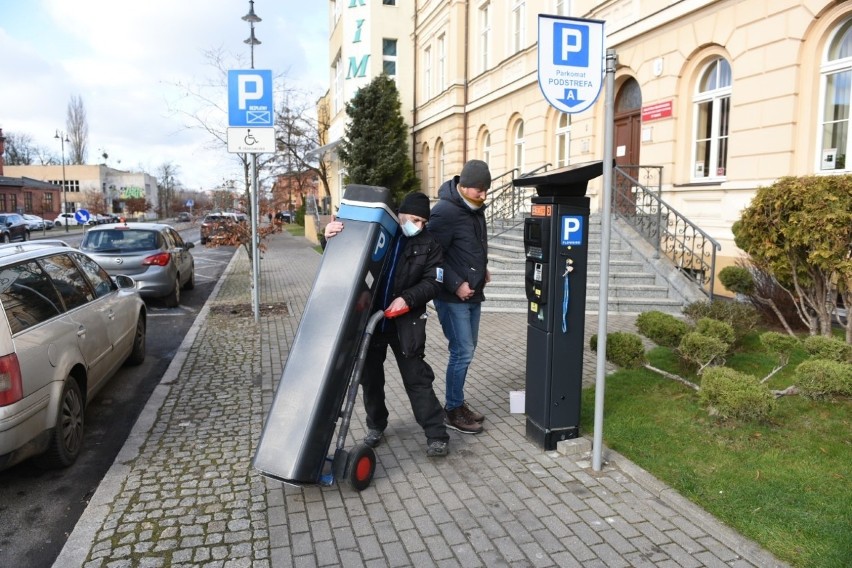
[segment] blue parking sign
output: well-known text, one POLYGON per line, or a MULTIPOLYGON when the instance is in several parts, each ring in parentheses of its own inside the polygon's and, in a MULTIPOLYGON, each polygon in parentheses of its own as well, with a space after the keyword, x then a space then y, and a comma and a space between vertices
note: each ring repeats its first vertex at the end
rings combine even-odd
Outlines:
POLYGON ((574 246, 583 244, 583 216, 561 216, 560 244, 563 246, 574 246))
POLYGON ((252 70, 228 70, 228 79, 229 127, 274 127, 273 87, 271 70, 252 70))
POLYGON ((562 112, 577 113, 587 109, 594 104, 602 88, 605 69, 604 36, 603 21, 555 16, 539 15, 538 62, 538 76, 540 89, 549 104, 562 112))

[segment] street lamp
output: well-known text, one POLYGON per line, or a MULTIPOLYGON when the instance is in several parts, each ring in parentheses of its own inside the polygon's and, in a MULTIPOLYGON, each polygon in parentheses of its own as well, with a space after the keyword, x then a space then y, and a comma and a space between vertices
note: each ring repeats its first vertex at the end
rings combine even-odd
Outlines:
MULTIPOLYGON (((63 213, 67 213, 67 186, 65 168, 64 146, 65 142, 70 142, 66 133, 57 130, 54 138, 60 140, 61 144, 62 168, 63 190, 63 213)), ((67 217, 61 217, 66 230, 64 231, 69 232, 69 225, 67 217)))
POLYGON ((241 19, 250 23, 250 37, 243 42, 250 46, 251 58, 251 69, 254 69, 254 46, 262 43, 255 37, 254 28, 254 24, 263 20, 254 13, 254 0, 249 0, 250 8, 248 14, 242 17, 241 19))

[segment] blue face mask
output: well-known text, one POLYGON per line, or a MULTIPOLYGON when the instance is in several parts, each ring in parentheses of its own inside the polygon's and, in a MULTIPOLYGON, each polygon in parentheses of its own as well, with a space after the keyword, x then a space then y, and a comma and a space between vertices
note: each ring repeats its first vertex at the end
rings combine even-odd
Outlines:
POLYGON ((406 222, 402 225, 402 229, 403 233, 406 237, 411 237, 415 236, 420 233, 422 229, 416 225, 410 220, 406 220, 406 222))

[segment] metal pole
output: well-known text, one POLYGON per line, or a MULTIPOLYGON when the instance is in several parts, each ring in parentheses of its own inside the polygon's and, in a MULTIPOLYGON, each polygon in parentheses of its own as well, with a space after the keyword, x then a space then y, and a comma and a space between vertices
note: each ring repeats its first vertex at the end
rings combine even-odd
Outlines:
MULTIPOLYGON (((67 200, 67 187, 64 152, 64 143, 67 136, 64 132, 60 133, 57 129, 55 138, 59 138, 61 143, 62 176, 63 182, 62 191, 63 189, 63 213, 68 213, 67 200)), ((65 227, 65 233, 69 232, 69 227, 68 218, 60 216, 65 227)))
POLYGON ((258 218, 259 212, 257 174, 257 155, 252 153, 252 182, 251 205, 251 234, 252 244, 251 248, 252 256, 252 277, 253 281, 252 294, 253 313, 255 322, 259 322, 259 298, 260 294, 259 285, 259 260, 258 237, 258 218))
POLYGON ((614 76, 617 57, 614 49, 608 49, 606 54, 605 101, 605 122, 603 162, 603 203, 601 236, 600 279, 597 354, 593 448, 592 457, 592 469, 600 472, 602 459, 603 421, 607 335, 609 257, 610 249, 612 181, 613 177, 614 103, 614 76))

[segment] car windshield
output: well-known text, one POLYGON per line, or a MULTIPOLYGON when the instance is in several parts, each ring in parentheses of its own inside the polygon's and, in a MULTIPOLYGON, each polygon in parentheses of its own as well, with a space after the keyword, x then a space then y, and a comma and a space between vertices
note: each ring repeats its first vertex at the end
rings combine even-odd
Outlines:
POLYGON ((81 250, 92 252, 123 252, 146 251, 160 248, 160 240, 157 232, 148 230, 134 230, 110 229, 112 230, 90 231, 81 245, 81 250))

